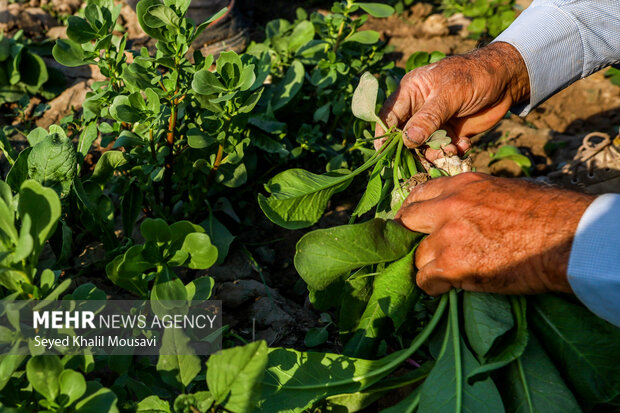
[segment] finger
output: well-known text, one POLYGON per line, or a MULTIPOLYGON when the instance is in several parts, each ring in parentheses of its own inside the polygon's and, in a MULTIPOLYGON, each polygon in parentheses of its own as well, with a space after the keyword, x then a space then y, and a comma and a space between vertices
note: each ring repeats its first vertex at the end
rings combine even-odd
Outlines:
POLYGON ((434 232, 423 239, 418 246, 415 253, 415 264, 416 268, 422 268, 428 264, 436 259, 441 253, 440 245, 438 237, 439 232, 434 232))
POLYGON ((457 139, 455 144, 458 150, 458 154, 462 156, 463 155, 469 150, 470 150, 472 145, 470 139, 466 137, 461 137, 457 139))
POLYGON ((432 296, 436 296, 448 292, 452 286, 443 276, 444 270, 439 264, 438 266, 437 259, 429 263, 418 271, 416 275, 416 282, 418 286, 428 294, 432 296))
POLYGON ((433 200, 409 204, 408 206, 401 207, 394 219, 402 225, 411 230, 428 234, 431 233, 438 228, 444 223, 445 219, 440 202, 433 200))
POLYGON ((436 131, 454 115, 454 112, 449 109, 449 105, 440 98, 436 97, 425 102, 417 112, 409 119, 404 128, 404 132, 403 136, 405 145, 410 148, 414 148, 423 144, 429 137, 432 133, 436 131))
POLYGON ((431 162, 440 158, 454 156, 458 154, 458 148, 453 144, 449 144, 441 149, 434 149, 430 148, 426 149, 425 154, 424 154, 427 160, 431 161, 431 162))
POLYGON ((438 177, 440 178, 433 179, 422 184, 415 186, 411 191, 409 195, 402 205, 404 207, 414 203, 429 200, 436 198, 449 188, 451 187, 451 177, 438 177))
MULTIPOLYGON (((387 127, 396 127, 406 122, 412 112, 411 101, 408 90, 401 85, 392 93, 384 103, 379 113, 379 118, 385 123, 387 127)), ((386 133, 378 123, 375 130, 375 136, 380 136, 386 133)))

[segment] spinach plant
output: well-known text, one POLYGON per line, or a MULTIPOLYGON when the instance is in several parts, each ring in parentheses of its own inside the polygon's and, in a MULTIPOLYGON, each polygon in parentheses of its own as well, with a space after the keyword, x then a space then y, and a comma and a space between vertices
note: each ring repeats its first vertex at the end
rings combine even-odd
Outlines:
POLYGON ((314 157, 322 157, 328 162, 327 169, 332 170, 359 160, 359 152, 365 149, 355 144, 355 139, 349 134, 352 129, 359 131, 363 128, 363 121, 356 121, 349 109, 354 89, 354 85, 365 70, 380 74, 382 81, 395 88, 397 78, 405 74, 395 68, 393 62, 384 62, 384 56, 388 49, 376 31, 361 29, 369 16, 384 18, 394 14, 394 9, 386 4, 349 1, 334 2, 330 14, 313 13, 309 16, 301 8, 297 12, 297 19, 292 23, 282 19, 269 22, 265 29, 266 40, 262 43, 252 43, 246 52, 258 56, 265 54, 270 57, 272 85, 266 87, 265 96, 258 105, 267 107, 251 117, 250 122, 272 138, 285 134, 285 142, 292 157, 296 159, 305 154, 314 157), (291 84, 286 95, 282 95, 283 83, 291 84), (277 120, 287 118, 286 125, 277 120), (287 104, 291 98, 294 104, 287 104))
POLYGON ((51 99, 61 91, 65 81, 64 77, 61 72, 46 65, 40 54, 45 51, 45 46, 38 46, 24 37, 24 33, 21 29, 10 38, 3 33, 0 34, 0 105, 18 101, 25 96, 40 95, 47 99, 51 99))
POLYGON ((24 299, 28 298, 41 299, 55 299, 70 286, 70 279, 59 283, 58 274, 50 269, 55 262, 41 259, 41 255, 46 244, 54 234, 61 214, 60 200, 54 190, 44 187, 35 180, 26 180, 20 186, 18 193, 14 196, 10 187, 7 183, 0 180, 0 285, 6 289, 5 297, 13 299, 24 299))
MULTIPOLYGON (((436 411, 436 405, 451 411, 511 411, 526 406, 525 411, 577 411, 599 404, 615 404, 619 395, 618 391, 607 392, 584 387, 583 378, 571 373, 571 363, 587 360, 589 374, 602 382, 619 384, 618 377, 606 368, 608 360, 616 359, 618 329, 599 319, 580 306, 555 296, 543 296, 530 299, 453 290, 439 298, 427 297, 415 284, 414 252, 424 235, 407 230, 389 219, 395 213, 408 191, 407 177, 410 185, 420 181, 419 171, 432 171, 419 157, 405 158, 400 130, 385 127, 387 140, 382 149, 357 170, 315 175, 300 169, 285 171, 267 184, 271 197, 259 196, 259 203, 269 218, 288 229, 311 226, 320 218, 332 194, 345 188, 356 175, 371 171, 366 189, 348 225, 311 231, 301 238, 296 248, 295 267, 307 285, 313 305, 321 311, 335 311, 344 354, 300 353, 284 349, 272 349, 263 386, 263 397, 259 405, 265 411, 293 410, 301 411, 312 406, 344 407, 351 411, 362 409, 395 388, 423 383, 389 411, 436 411), (597 357, 585 344, 582 333, 572 329, 566 319, 570 307, 594 324, 586 331, 603 340, 602 349, 607 362, 596 362, 597 357), (396 377, 388 375, 404 363, 423 366, 396 377), (376 218, 354 225, 355 219, 374 208, 376 218), (286 377, 297 377, 304 385, 290 384, 286 377), (389 348, 401 349, 381 358, 389 348), (551 401, 540 394, 555 394, 551 401), (333 366, 342 366, 336 375, 333 366)), ((355 115, 370 122, 381 122, 374 112, 378 85, 375 78, 367 74, 362 77, 354 96, 352 110, 355 115)), ((429 146, 440 148, 450 142, 443 132, 431 136, 429 146)))
POLYGON ((115 175, 115 188, 125 197, 132 193, 137 194, 136 199, 127 199, 127 208, 144 209, 147 215, 169 219, 189 216, 200 218, 207 209, 207 196, 220 193, 226 188, 235 188, 245 183, 249 172, 256 164, 256 156, 252 151, 246 154, 252 145, 246 126, 249 112, 253 110, 262 94, 261 86, 268 73, 260 71, 256 57, 248 55, 239 56, 233 52, 222 53, 216 63, 212 56, 203 57, 200 52, 188 57, 188 46, 211 22, 219 17, 225 10, 198 25, 184 17, 190 2, 184 1, 162 3, 154 0, 142 0, 137 7, 138 20, 144 31, 157 40, 154 56, 145 47, 139 51, 127 50, 127 35, 117 36, 113 30, 120 8, 109 1, 87 3, 83 18, 75 16, 68 19, 68 39, 58 39, 53 54, 60 63, 69 66, 96 64, 107 79, 93 84, 93 91, 88 93, 81 121, 82 144, 86 151, 100 132, 103 146, 113 141, 113 150, 103 154, 90 180, 103 188, 115 175), (209 71, 214 62, 216 71, 209 71))

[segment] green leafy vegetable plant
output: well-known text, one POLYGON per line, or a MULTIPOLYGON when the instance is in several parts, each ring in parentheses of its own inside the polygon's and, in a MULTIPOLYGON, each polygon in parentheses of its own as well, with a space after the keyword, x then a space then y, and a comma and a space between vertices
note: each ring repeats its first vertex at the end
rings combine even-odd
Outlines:
POLYGON ((4 33, 0 34, 0 105, 19 101, 23 96, 40 95, 47 99, 51 99, 60 92, 65 80, 61 72, 47 66, 42 57, 37 53, 37 49, 45 49, 35 45, 24 37, 24 33, 20 30, 11 37, 7 37, 4 33))
MULTIPOLYGON (((387 140, 382 149, 358 170, 329 175, 312 175, 302 170, 285 171, 267 184, 271 197, 259 196, 259 203, 268 217, 280 225, 291 228, 313 225, 322 214, 330 196, 365 171, 371 171, 366 189, 348 225, 311 231, 301 238, 296 247, 295 266, 308 288, 312 304, 321 311, 334 310, 344 354, 298 353, 296 363, 281 361, 295 358, 282 348, 282 359, 269 360, 261 407, 266 411, 302 411, 310 406, 345 407, 352 411, 368 406, 384 388, 395 388, 423 382, 389 411, 437 411, 437 405, 450 411, 577 411, 598 404, 614 404, 619 392, 606 393, 578 384, 582 377, 569 373, 571 364, 582 357, 594 362, 586 349, 579 349, 579 339, 600 328, 607 337, 600 343, 602 349, 619 348, 614 342, 620 331, 586 311, 573 310, 592 320, 599 320, 585 333, 580 329, 569 334, 558 326, 565 322, 558 309, 577 305, 557 296, 543 296, 530 299, 453 290, 439 298, 428 297, 416 286, 413 254, 423 235, 408 230, 388 219, 398 208, 408 189, 400 180, 412 177, 408 172, 422 170, 421 160, 413 156, 410 164, 403 157, 401 132, 385 127, 387 140), (414 366, 423 362, 425 367, 411 370, 397 379, 388 375, 408 359, 414 366), (354 219, 374 208, 376 218, 353 225, 354 219), (547 391, 559 396, 550 401, 541 398, 547 391), (284 377, 299 377, 302 385, 293 384, 284 377), (402 349, 381 358, 389 347, 402 349), (577 347, 564 358, 568 347, 577 347)), ((351 105, 354 115, 368 122, 381 122, 375 114, 376 78, 363 75, 351 105)), ((619 384, 618 376, 597 364, 592 381, 619 384)), ((440 148, 449 142, 445 133, 437 132, 430 140, 429 146, 440 148)), ((608 361, 616 356, 606 355, 608 361)))
MULTIPOLYGON (((21 298, 50 299, 56 298, 70 286, 70 280, 66 280, 59 284, 57 274, 47 267, 45 261, 39 261, 47 241, 54 235, 61 213, 60 199, 54 190, 44 187, 35 180, 25 180, 20 186, 18 193, 14 196, 11 189, 7 183, 0 181, 0 285, 8 291, 13 299, 21 298)), ((50 266, 54 264, 54 261, 46 263, 50 266)))
POLYGON ((327 159, 327 170, 335 170, 346 165, 359 162, 360 154, 367 154, 362 146, 356 145, 351 129, 360 133, 365 124, 351 115, 350 106, 355 84, 364 72, 369 71, 380 74, 381 80, 392 88, 396 87, 397 81, 404 73, 391 62, 384 62, 384 56, 388 50, 377 31, 361 29, 370 15, 379 18, 389 17, 395 10, 389 5, 348 0, 334 3, 329 14, 313 13, 309 16, 299 8, 296 19, 293 23, 281 19, 268 22, 265 31, 266 40, 262 43, 254 43, 249 46, 247 53, 257 56, 265 55, 270 57, 272 85, 266 87, 264 96, 258 106, 268 105, 261 113, 251 117, 250 123, 262 130, 269 139, 276 139, 284 134, 287 149, 296 160, 304 154, 327 159), (284 118, 288 120, 285 125, 277 120, 284 118))

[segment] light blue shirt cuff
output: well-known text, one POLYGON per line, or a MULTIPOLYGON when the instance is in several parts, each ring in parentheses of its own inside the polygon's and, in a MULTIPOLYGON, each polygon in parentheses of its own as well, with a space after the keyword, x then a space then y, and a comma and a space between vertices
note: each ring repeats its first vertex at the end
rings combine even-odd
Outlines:
POLYGON ((529 102, 514 106, 511 111, 520 116, 525 116, 535 107, 545 100, 581 77, 584 64, 584 57, 582 43, 578 26, 570 16, 555 5, 547 3, 535 2, 521 13, 517 19, 493 41, 509 43, 517 49, 524 60, 529 76, 531 93, 529 102))
POLYGON ((605 194, 596 198, 586 211, 580 220, 571 250, 568 268, 568 280, 575 294, 593 313, 615 325, 620 327, 620 194, 605 194))

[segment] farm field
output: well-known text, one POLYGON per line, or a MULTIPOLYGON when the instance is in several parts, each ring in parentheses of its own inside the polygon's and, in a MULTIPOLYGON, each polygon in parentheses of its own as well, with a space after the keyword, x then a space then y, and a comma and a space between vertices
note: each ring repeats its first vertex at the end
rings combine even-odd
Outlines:
POLYGON ((0 4, 0 264, 0 412, 167 412, 171 413, 224 412, 620 412, 620 330, 591 312, 570 294, 510 295, 479 293, 455 289, 433 298, 416 285, 415 251, 426 235, 408 230, 393 220, 412 188, 430 180, 471 171, 576 189, 565 173, 587 135, 617 137, 620 123, 620 71, 607 68, 569 86, 524 117, 509 113, 488 131, 472 137, 472 148, 461 156, 448 156, 444 150, 452 141, 443 129, 432 134, 425 147, 445 154, 434 162, 404 145, 404 130, 383 124, 378 111, 407 72, 489 44, 530 2, 502 0, 384 1, 235 1, 232 11, 218 6, 200 22, 187 18, 207 9, 188 0, 141 0, 134 4, 109 0, 35 0, 0 4), (194 328, 127 326, 105 332, 125 339, 162 340, 153 352, 92 343, 76 352, 59 341, 40 347, 34 337, 71 338, 86 332, 85 322, 50 328, 36 312, 58 310, 106 314, 186 317, 213 310, 217 327, 194 328), (374 150, 376 124, 384 131, 382 149, 374 150))

